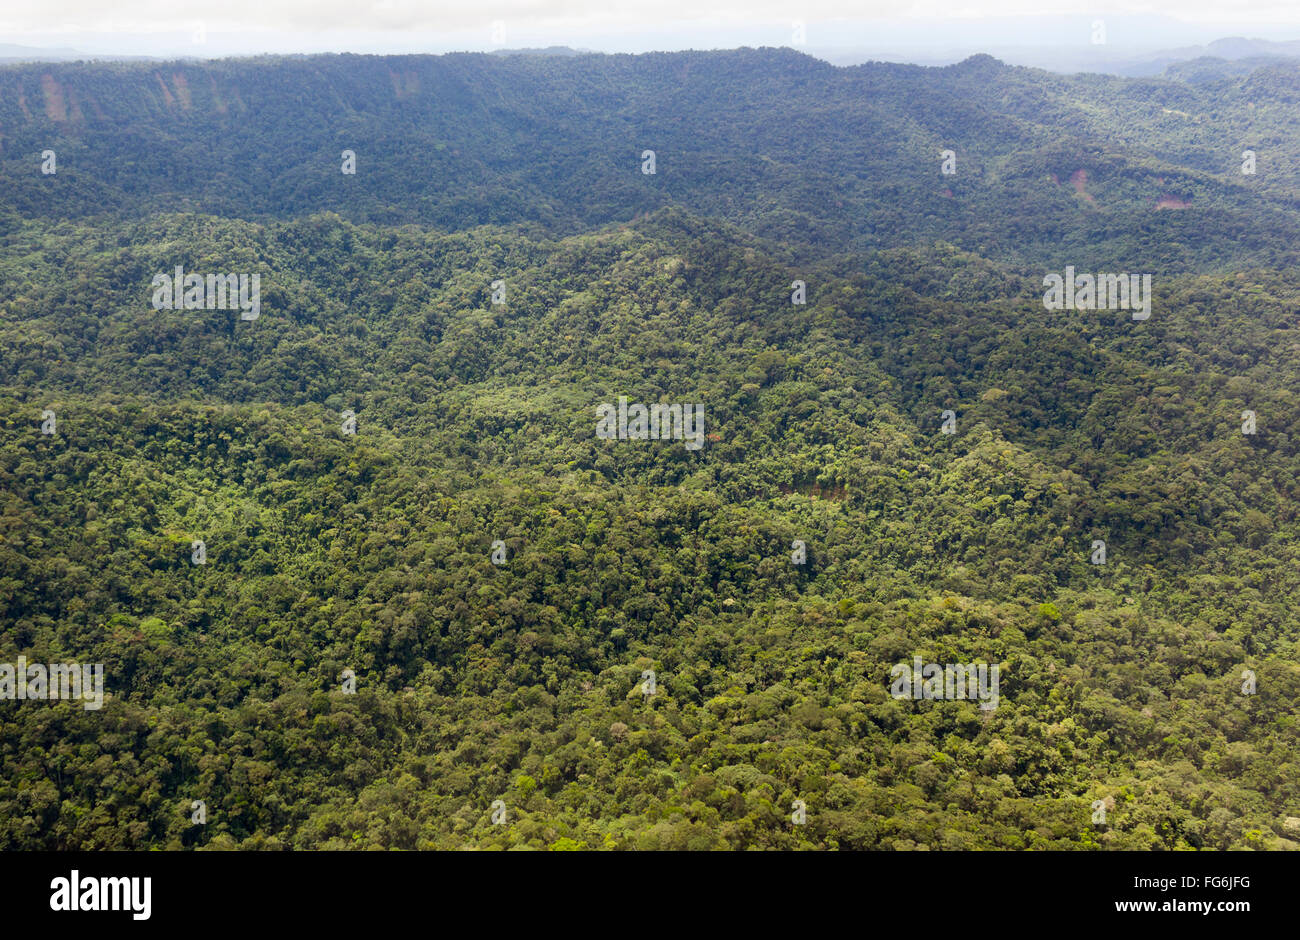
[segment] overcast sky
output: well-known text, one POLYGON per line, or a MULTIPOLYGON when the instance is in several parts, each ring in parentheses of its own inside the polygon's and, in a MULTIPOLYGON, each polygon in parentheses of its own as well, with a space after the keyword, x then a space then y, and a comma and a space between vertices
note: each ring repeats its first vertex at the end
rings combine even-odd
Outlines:
POLYGON ((1104 19, 1111 47, 1171 48, 1233 35, 1273 39, 1300 39, 1300 0, 1151 0, 1147 2, 1092 0, 821 0, 730 2, 703 0, 475 0, 471 3, 417 0, 0 0, 0 43, 42 47, 67 47, 90 53, 209 56, 263 52, 433 52, 555 45, 615 51, 798 44, 794 22, 804 23, 802 37, 808 47, 919 47, 1053 45, 1089 44, 1093 20, 1104 19))

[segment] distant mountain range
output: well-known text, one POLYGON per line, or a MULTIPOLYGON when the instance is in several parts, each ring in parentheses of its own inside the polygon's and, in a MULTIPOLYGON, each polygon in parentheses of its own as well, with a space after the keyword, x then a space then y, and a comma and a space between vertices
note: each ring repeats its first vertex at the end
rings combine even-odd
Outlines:
MULTIPOLYGON (((1300 57, 1300 41, 1274 41, 1230 36, 1202 45, 1191 45, 1155 51, 1135 51, 1132 46, 1058 44, 990 46, 983 51, 1009 64, 1034 67, 1062 73, 1089 72, 1137 77, 1161 75, 1172 66, 1210 58, 1225 63, 1238 63, 1243 67, 1222 69, 1223 74, 1241 74, 1260 64, 1300 57)), ((920 65, 939 66, 954 64, 970 56, 969 48, 914 47, 885 48, 808 48, 809 53, 837 65, 855 65, 870 61, 907 62, 920 65)))
MULTIPOLYGON (((809 45, 798 50, 835 65, 857 65, 871 61, 943 66, 959 63, 978 51, 991 55, 1008 64, 1040 68, 1060 73, 1088 72, 1137 77, 1161 75, 1171 68, 1197 63, 1190 73, 1183 71, 1178 77, 1195 75, 1221 77, 1246 74, 1259 65, 1300 57, 1300 40, 1277 41, 1231 36, 1200 45, 1186 45, 1160 50, 1135 51, 1133 44, 1085 45, 1060 41, 1060 37, 1051 36, 1041 44, 992 44, 976 49, 974 44, 946 47, 942 45, 821 46, 809 45)), ((171 61, 177 59, 205 59, 209 56, 143 55, 106 54, 63 47, 54 49, 0 42, 0 65, 34 62, 103 61, 171 61)), ((489 50, 493 56, 519 56, 571 57, 594 53, 601 50, 560 45, 489 50)))
POLYGON ((0 43, 0 63, 11 64, 48 61, 53 62, 60 62, 86 60, 119 61, 151 60, 159 57, 136 55, 109 55, 83 52, 76 49, 63 47, 52 48, 28 46, 9 43, 0 43))

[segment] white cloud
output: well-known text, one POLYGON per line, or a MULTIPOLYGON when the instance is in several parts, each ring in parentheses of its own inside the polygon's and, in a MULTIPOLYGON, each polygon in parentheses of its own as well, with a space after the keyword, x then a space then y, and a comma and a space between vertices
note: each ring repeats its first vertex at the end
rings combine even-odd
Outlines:
POLYGON ((22 4, 10 0, 0 11, 0 43, 45 47, 71 47, 82 53, 165 56, 338 51, 373 52, 431 52, 556 45, 612 51, 790 45, 793 20, 806 23, 808 49, 839 47, 992 51, 1002 47, 1044 47, 1088 42, 1088 22, 1106 18, 1109 47, 1175 48, 1233 35, 1275 39, 1300 38, 1300 5, 1294 0, 1244 0, 1226 12, 1221 0, 794 0, 560 0, 433 0, 109 0, 40 0, 22 4), (490 40, 495 20, 504 24, 503 43, 490 40), (200 23, 205 39, 200 46, 191 39, 200 23))
POLYGON ((116 0, 106 7, 104 0, 53 0, 15 5, 0 12, 0 33, 13 42, 23 33, 156 32, 188 29, 194 21, 203 21, 209 30, 288 30, 314 32, 333 30, 457 32, 487 29, 497 19, 520 30, 562 26, 579 31, 654 27, 670 22, 712 21, 722 23, 897 19, 942 21, 1003 16, 1159 14, 1186 21, 1252 23, 1300 23, 1300 7, 1292 0, 1245 0, 1226 9, 1221 0, 971 0, 955 3, 943 0, 751 0, 704 4, 690 0, 484 0, 475 3, 416 0, 150 0, 116 0))

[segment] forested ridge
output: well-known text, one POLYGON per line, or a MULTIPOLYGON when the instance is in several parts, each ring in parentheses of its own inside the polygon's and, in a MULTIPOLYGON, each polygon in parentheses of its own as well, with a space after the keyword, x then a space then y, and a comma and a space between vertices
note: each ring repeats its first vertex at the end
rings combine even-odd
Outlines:
POLYGON ((1300 146, 1294 136, 1300 65, 1273 65, 1213 83, 1058 74, 1004 66, 986 55, 943 69, 879 63, 840 69, 791 50, 604 56, 320 56, 145 65, 49 63, 0 69, 0 177, 10 212, 37 219, 191 211, 262 221, 329 210, 361 223, 430 225, 445 230, 491 225, 570 235, 671 205, 733 222, 768 239, 772 251, 800 259, 942 239, 989 257, 1058 266, 1084 253, 1098 264, 1122 263, 1137 253, 1150 270, 1201 270, 1241 264, 1295 265, 1300 221, 1300 146), (32 171, 45 148, 59 153, 60 170, 52 179, 32 171), (636 172, 644 149, 655 150, 663 167, 652 177, 636 172), (350 177, 337 172, 343 149, 355 151, 359 171, 350 177), (1261 173, 1239 173, 1245 148, 1258 151, 1261 173), (958 173, 939 176, 940 151, 957 154, 958 173))
POLYGON ((105 704, 0 701, 0 848, 715 849, 1295 849, 1300 839, 1297 739, 1300 569, 1300 286, 1296 71, 1279 66, 1203 83, 1050 75, 978 58, 944 70, 878 64, 840 70, 787 49, 643 56, 312 58, 151 65, 40 65, 0 69, 0 661, 104 663, 105 704), (1065 266, 1156 274, 1149 321, 1120 310, 1044 310, 1042 275, 1065 266), (619 400, 701 403, 707 442, 599 440, 595 408, 619 400), (890 668, 915 656, 934 663, 998 663, 998 704, 893 698, 890 668), (260 274, 261 312, 153 309, 152 277, 174 270, 260 274), (1240 174, 1242 148, 1259 150, 1259 175, 1240 174), (957 174, 940 175, 940 150, 957 152, 957 174), (356 150, 356 176, 340 173, 340 150, 356 150), (40 174, 44 149, 57 151, 58 173, 40 174))

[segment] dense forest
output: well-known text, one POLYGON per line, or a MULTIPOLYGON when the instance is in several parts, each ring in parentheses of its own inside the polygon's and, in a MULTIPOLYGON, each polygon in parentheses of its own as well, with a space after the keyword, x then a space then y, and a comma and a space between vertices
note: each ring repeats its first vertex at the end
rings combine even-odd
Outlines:
POLYGON ((786 49, 628 56, 334 56, 197 63, 34 65, 0 69, 0 662, 103 663, 104 704, 0 700, 0 849, 1300 849, 1300 141, 1300 66, 1136 80, 1009 68, 985 56, 942 69, 877 64, 839 69, 786 49), (1119 310, 1045 310, 1042 278, 1065 267, 1154 274, 1150 320, 1119 310), (596 409, 619 400, 700 404, 706 443, 601 439, 596 409), (260 275, 260 316, 229 309, 156 309, 153 278, 176 269, 260 275), (891 695, 891 668, 914 661, 999 665, 997 706, 891 695))

